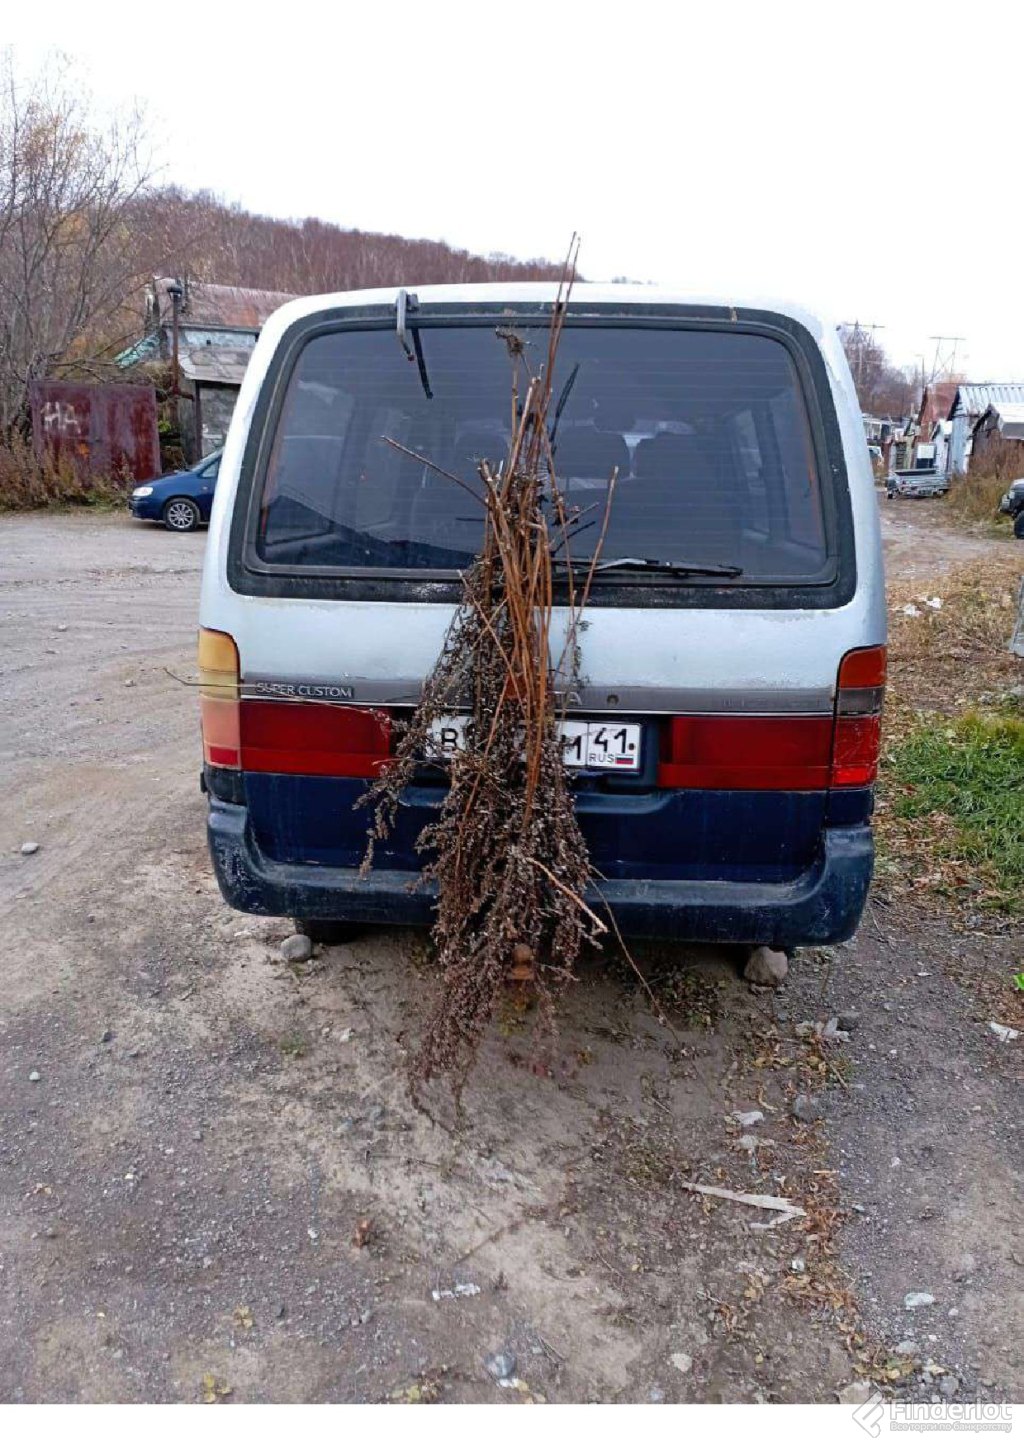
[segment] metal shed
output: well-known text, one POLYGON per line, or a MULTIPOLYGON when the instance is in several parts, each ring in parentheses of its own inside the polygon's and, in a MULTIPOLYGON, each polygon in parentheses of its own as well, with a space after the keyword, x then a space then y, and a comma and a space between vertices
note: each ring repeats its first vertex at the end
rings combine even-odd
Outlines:
POLYGON ((186 460, 192 462, 222 446, 248 358, 268 317, 292 297, 288 293, 157 276, 145 289, 142 338, 116 358, 121 367, 178 359, 176 383, 180 390, 179 421, 186 460))
POLYGON ((1024 382, 1014 383, 963 383, 958 386, 948 415, 952 425, 949 448, 949 470, 951 474, 964 473, 967 468, 974 426, 991 405, 1024 403, 1024 382))
POLYGON ((179 363, 182 385, 181 408, 183 431, 190 439, 191 449, 197 457, 205 456, 223 446, 240 387, 252 351, 247 348, 207 345, 192 348, 180 354, 179 363), (187 415, 191 405, 191 418, 187 415))

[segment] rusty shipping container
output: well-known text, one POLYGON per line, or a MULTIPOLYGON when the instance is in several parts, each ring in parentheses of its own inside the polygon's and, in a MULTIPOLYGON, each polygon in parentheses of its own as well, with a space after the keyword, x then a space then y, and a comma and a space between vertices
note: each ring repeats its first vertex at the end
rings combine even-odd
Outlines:
POLYGON ((85 482, 99 478, 140 482, 160 475, 160 459, 155 390, 152 385, 91 384, 45 380, 31 384, 30 395, 33 442, 38 457, 47 452, 58 459, 70 459, 85 482))

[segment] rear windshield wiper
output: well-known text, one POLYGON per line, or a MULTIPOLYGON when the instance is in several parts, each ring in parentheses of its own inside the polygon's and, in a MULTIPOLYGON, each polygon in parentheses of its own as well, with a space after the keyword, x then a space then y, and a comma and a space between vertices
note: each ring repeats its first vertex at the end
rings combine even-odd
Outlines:
POLYGON ((550 445, 554 448, 560 419, 580 372, 580 363, 576 362, 560 394, 554 413, 553 421, 550 431, 550 445))
MULTIPOLYGON (((594 568, 595 573, 614 570, 623 570, 670 574, 674 576, 694 576, 737 577, 743 574, 743 567, 734 564, 702 563, 632 557, 624 557, 599 561, 594 568)), ((583 572, 589 568, 592 560, 588 559, 572 560, 573 568, 583 572)), ((567 567, 566 560, 557 560, 560 566, 567 567)))
POLYGON ((399 341, 408 359, 416 362, 422 387, 426 397, 432 399, 433 393, 431 388, 418 327, 409 319, 409 313, 418 308, 418 296, 409 293, 404 289, 399 289, 396 300, 396 330, 399 341), (413 346, 409 345, 408 336, 411 332, 413 346))

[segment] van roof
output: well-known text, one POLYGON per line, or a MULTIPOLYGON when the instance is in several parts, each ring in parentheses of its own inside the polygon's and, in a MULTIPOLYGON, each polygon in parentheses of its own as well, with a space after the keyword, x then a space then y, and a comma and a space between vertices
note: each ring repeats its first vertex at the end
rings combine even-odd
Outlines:
MULTIPOLYGON (((798 321, 819 341, 835 328, 825 319, 807 308, 777 299, 720 294, 699 295, 638 283, 618 283, 578 282, 573 286, 570 305, 577 307, 586 304, 617 304, 700 306, 771 311, 798 321)), ((421 304, 440 304, 493 302, 499 304, 553 302, 557 289, 557 283, 545 282, 508 282, 409 286, 405 289, 416 296, 421 304)), ((274 314, 275 325, 282 328, 302 318, 325 310, 359 306, 394 305, 400 287, 394 286, 334 293, 298 298, 286 304, 274 314)))

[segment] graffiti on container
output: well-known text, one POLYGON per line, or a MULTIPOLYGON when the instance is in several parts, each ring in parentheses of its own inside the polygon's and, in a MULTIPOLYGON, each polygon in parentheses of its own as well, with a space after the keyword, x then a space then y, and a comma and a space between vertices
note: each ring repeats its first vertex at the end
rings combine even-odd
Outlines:
POLYGON ((160 461, 155 392, 152 384, 101 384, 44 379, 32 382, 30 390, 33 442, 37 455, 49 454, 52 458, 66 461, 87 485, 93 479, 142 481, 160 475, 160 461))
POLYGON ((63 437, 79 437, 81 432, 81 426, 73 403, 58 401, 47 402, 42 411, 42 421, 45 432, 49 435, 57 434, 63 437))

